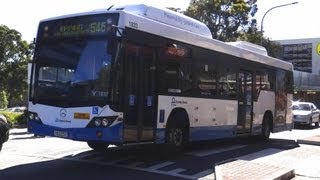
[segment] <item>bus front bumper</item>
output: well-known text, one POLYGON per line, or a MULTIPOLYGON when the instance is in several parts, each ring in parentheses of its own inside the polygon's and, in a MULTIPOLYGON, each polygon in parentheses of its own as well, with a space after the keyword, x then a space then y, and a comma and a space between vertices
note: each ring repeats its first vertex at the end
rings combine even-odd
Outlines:
POLYGON ((62 128, 46 125, 33 121, 29 121, 28 124, 28 132, 41 136, 47 136, 56 137, 75 140, 78 141, 97 141, 109 143, 120 144, 122 143, 122 124, 117 124, 111 127, 101 128, 62 128))

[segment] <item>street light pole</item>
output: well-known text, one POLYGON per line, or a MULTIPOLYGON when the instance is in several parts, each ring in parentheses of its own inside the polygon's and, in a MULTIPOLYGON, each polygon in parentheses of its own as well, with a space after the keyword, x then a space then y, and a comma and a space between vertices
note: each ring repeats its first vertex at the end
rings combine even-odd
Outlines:
POLYGON ((267 11, 266 12, 263 16, 262 20, 261 21, 261 32, 263 36, 263 22, 266 15, 272 10, 276 8, 278 8, 291 5, 298 4, 298 2, 291 2, 293 3, 284 4, 276 6, 275 6, 271 8, 267 11))

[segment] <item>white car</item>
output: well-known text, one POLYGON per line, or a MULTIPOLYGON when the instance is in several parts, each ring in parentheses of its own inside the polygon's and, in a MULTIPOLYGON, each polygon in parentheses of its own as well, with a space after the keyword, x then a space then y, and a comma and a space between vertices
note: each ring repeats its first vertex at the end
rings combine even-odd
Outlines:
POLYGON ((313 103, 307 102, 294 102, 292 105, 293 115, 293 119, 294 125, 304 125, 311 126, 314 122, 316 127, 320 126, 319 125, 320 111, 313 103))
POLYGON ((5 111, 16 112, 24 112, 25 109, 26 111, 26 107, 12 107, 5 109, 5 111))

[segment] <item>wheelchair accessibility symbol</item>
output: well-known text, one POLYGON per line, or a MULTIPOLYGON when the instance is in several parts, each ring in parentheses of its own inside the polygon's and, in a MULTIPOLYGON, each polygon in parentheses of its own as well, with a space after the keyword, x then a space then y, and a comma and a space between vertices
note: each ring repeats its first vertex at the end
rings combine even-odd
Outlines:
POLYGON ((100 107, 93 107, 92 110, 92 114, 98 114, 99 108, 100 107))

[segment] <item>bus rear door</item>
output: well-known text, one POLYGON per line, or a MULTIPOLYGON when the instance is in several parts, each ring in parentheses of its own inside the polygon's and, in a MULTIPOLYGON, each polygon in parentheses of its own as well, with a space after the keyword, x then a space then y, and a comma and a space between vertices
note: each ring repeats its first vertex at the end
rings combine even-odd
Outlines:
POLYGON ((239 94, 238 99, 238 111, 237 130, 237 134, 239 135, 243 134, 247 134, 251 132, 252 121, 253 97, 252 99, 253 90, 252 92, 253 86, 252 88, 253 83, 252 78, 253 77, 251 72, 245 71, 240 71, 238 75, 238 85, 239 89, 238 90, 239 94))

